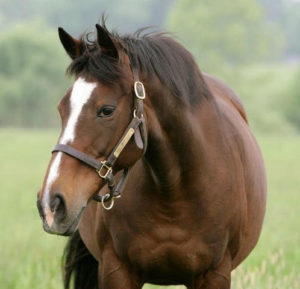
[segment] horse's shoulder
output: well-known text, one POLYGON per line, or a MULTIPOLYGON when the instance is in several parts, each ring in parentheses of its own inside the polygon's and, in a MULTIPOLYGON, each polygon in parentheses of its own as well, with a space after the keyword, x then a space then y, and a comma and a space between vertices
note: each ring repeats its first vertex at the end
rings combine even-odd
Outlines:
POLYGON ((210 90, 214 96, 217 100, 220 98, 224 100, 236 109, 245 121, 248 123, 248 121, 245 109, 242 102, 236 93, 227 85, 224 82, 217 78, 211 75, 204 73, 203 72, 203 76, 210 90))

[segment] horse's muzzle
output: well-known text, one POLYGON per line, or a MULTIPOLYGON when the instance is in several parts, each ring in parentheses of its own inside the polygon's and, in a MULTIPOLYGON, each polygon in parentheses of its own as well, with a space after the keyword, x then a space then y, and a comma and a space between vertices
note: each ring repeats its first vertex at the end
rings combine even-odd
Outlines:
POLYGON ((77 229, 80 218, 85 206, 81 207, 81 209, 75 213, 68 215, 66 203, 62 195, 58 194, 54 194, 51 198, 49 204, 44 204, 38 197, 37 203, 37 207, 41 218, 43 222, 43 227, 46 232, 53 234, 69 236, 77 229))

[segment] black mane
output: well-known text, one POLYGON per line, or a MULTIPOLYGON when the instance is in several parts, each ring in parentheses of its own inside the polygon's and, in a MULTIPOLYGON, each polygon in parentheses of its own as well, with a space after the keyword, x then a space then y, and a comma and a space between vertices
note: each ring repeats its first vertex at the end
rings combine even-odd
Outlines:
MULTIPOLYGON (((184 103, 192 105, 196 103, 201 99, 210 97, 210 93, 193 57, 184 47, 165 33, 143 33, 144 28, 131 35, 119 36, 117 33, 109 32, 103 23, 102 25, 107 31, 118 48, 123 50, 128 56, 132 67, 136 69, 141 73, 147 73, 148 76, 156 75, 164 85, 166 85, 173 95, 183 101, 184 103)), ((77 74, 81 72, 85 72, 89 73, 104 84, 109 85, 119 80, 122 76, 122 72, 118 60, 101 52, 94 40, 90 40, 91 33, 85 35, 81 38, 81 42, 86 48, 84 53, 70 64, 68 71, 71 74, 77 74)))

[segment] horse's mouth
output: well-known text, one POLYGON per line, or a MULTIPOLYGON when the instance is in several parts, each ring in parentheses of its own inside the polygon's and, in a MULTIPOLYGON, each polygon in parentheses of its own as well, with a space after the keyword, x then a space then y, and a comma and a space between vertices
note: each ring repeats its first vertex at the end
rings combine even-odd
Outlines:
POLYGON ((77 229, 81 218, 81 216, 86 206, 83 206, 80 211, 75 218, 69 227, 62 235, 65 236, 69 236, 73 234, 77 229))
POLYGON ((48 233, 53 234, 64 236, 69 236, 71 235, 77 230, 81 216, 86 206, 83 206, 80 210, 78 214, 76 216, 70 223, 59 224, 53 223, 55 224, 51 227, 48 226, 47 222, 43 221, 43 226, 44 230, 48 233))

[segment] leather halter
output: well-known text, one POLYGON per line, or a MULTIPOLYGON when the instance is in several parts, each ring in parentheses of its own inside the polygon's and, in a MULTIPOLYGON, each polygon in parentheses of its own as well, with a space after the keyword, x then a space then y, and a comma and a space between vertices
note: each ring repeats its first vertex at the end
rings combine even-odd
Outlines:
POLYGON ((114 199, 119 197, 128 175, 129 168, 125 168, 117 185, 116 185, 113 173, 113 167, 119 156, 133 135, 139 130, 138 136, 142 137, 136 141, 141 142, 141 146, 144 155, 147 147, 147 134, 145 120, 143 114, 143 101, 146 96, 145 89, 143 83, 138 80, 137 73, 133 70, 134 88, 134 92, 135 96, 134 101, 134 106, 133 117, 131 121, 117 144, 109 155, 106 160, 100 161, 78 150, 71 146, 63 144, 58 144, 53 148, 52 152, 63 152, 77 159, 95 169, 99 176, 108 183, 109 192, 103 196, 97 194, 93 196, 94 200, 102 203, 103 207, 108 210, 112 208, 114 204, 114 199), (109 206, 104 205, 104 202, 112 201, 109 206))

